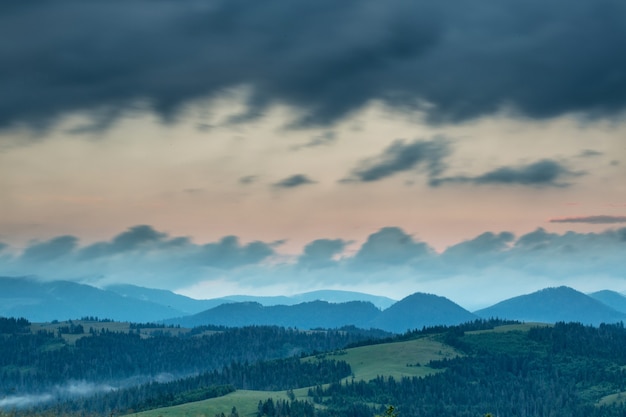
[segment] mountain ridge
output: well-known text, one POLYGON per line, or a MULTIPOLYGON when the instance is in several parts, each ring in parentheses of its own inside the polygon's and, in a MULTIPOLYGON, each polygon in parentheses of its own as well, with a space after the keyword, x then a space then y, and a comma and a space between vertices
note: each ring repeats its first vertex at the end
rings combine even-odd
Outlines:
POLYGON ((509 298, 484 309, 473 312, 482 318, 499 317, 497 318, 533 322, 541 322, 552 323, 561 321, 566 322, 579 322, 585 324, 597 325, 601 323, 613 323, 626 320, 626 314, 620 312, 590 296, 566 286, 544 288, 532 293, 509 298))
POLYGON ((0 277, 0 316, 23 317, 36 322, 73 319, 89 316, 128 322, 164 322, 191 325, 214 325, 237 326, 252 324, 275 325, 302 328, 326 327, 335 328, 349 325, 367 328, 376 328, 397 333, 426 326, 458 324, 476 319, 494 317, 521 321, 554 323, 558 321, 572 321, 595 325, 604 322, 609 323, 626 321, 626 297, 618 292, 606 290, 585 294, 566 286, 548 288, 532 293, 510 298, 483 309, 471 312, 442 296, 417 292, 397 301, 374 295, 349 291, 321 290, 289 296, 270 297, 237 295, 206 300, 198 300, 169 291, 128 285, 110 286, 102 289, 69 281, 42 282, 30 277, 0 277), (380 303, 390 304, 382 309, 380 303))
POLYGON ((186 327, 204 325, 242 326, 271 324, 280 326, 311 329, 316 328, 338 328, 350 325, 363 328, 376 328, 387 331, 398 333, 434 325, 456 325, 479 318, 446 298, 430 294, 415 293, 395 303, 387 309, 381 311, 369 301, 354 301, 343 303, 331 303, 320 300, 291 305, 264 306, 256 302, 245 302, 224 304, 191 316, 165 320, 166 324, 180 325, 186 327))

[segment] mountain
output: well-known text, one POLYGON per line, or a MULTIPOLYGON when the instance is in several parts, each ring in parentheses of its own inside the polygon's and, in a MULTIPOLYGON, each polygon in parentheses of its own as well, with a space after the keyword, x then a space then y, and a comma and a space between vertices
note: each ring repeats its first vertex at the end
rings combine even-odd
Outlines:
POLYGON ((233 302, 237 300, 228 298, 224 298, 205 300, 199 300, 177 294, 171 291, 159 289, 154 289, 126 284, 109 285, 105 289, 116 293, 124 297, 145 301, 173 308, 187 315, 195 314, 228 302, 233 302))
POLYGON ((188 314, 194 314, 217 306, 221 304, 237 302, 255 302, 264 306, 285 305, 292 305, 319 300, 331 303, 342 303, 352 301, 363 301, 370 302, 381 309, 388 308, 396 301, 386 297, 357 292, 334 290, 319 290, 288 296, 268 296, 234 295, 218 298, 199 300, 177 294, 167 290, 154 289, 124 284, 106 286, 106 290, 115 292, 123 296, 151 302, 174 308, 188 314))
POLYGON ((428 294, 416 293, 394 304, 384 311, 379 310, 371 302, 353 301, 342 303, 332 303, 320 300, 291 305, 264 306, 256 302, 245 302, 224 304, 192 316, 179 318, 165 321, 169 324, 177 324, 187 327, 211 324, 229 326, 262 325, 274 325, 304 329, 320 328, 336 328, 348 325, 364 328, 377 328, 387 331, 401 333, 409 329, 414 329, 434 325, 450 325, 462 323, 476 319, 476 316, 446 298, 428 294))
POLYGON ((626 313, 626 296, 614 291, 606 290, 599 291, 589 294, 589 296, 620 312, 622 313, 626 313))
POLYGON ((224 300, 239 302, 257 302, 264 306, 283 305, 294 305, 306 302, 317 301, 326 301, 330 303, 343 303, 351 301, 363 301, 370 302, 380 309, 386 309, 397 301, 387 297, 379 296, 358 292, 335 290, 318 290, 289 296, 262 296, 234 295, 221 299, 224 300))
POLYGON ((361 301, 370 302, 380 309, 385 309, 396 303, 396 300, 387 297, 374 295, 358 292, 335 290, 318 290, 290 296, 290 299, 294 300, 294 304, 299 303, 318 300, 334 303, 343 303, 351 301, 361 301))
POLYGON ((95 288, 91 286, 65 281, 42 282, 27 278, 16 278, 0 277, 0 316, 15 317, 24 317, 31 321, 42 322, 55 320, 76 319, 87 316, 92 316, 120 321, 146 322, 159 320, 183 314, 180 310, 146 301, 123 297, 116 293, 95 288))
POLYGON ((378 328, 397 333, 402 333, 408 330, 416 329, 420 329, 425 326, 442 325, 454 325, 474 320, 478 317, 446 298, 430 294, 420 293, 415 293, 397 302, 383 312, 371 322, 371 327, 378 328))
POLYGON ((621 321, 626 319, 626 315, 591 297, 569 287, 562 286, 555 288, 548 288, 529 294, 507 299, 492 306, 475 312, 479 316, 486 318, 494 317, 531 322, 537 322, 554 323, 560 321, 597 325, 601 323, 612 323, 621 321))
POLYGON ((331 303, 324 301, 313 301, 289 306, 285 305, 269 306, 264 306, 256 302, 245 302, 224 304, 194 315, 164 321, 168 324, 179 324, 185 327, 190 327, 209 324, 236 327, 255 325, 273 325, 303 329, 322 328, 337 328, 349 325, 367 328, 369 322, 381 312, 372 303, 360 301, 353 301, 345 303, 331 303))
POLYGON ((626 320, 626 297, 618 293, 606 290, 587 295, 568 287, 549 288, 530 294, 511 298, 484 309, 471 313, 446 298, 430 294, 416 293, 394 303, 392 299, 356 292, 329 290, 314 291, 291 296, 266 297, 238 295, 207 300, 197 300, 168 291, 128 285, 115 285, 102 289, 67 281, 42 282, 29 278, 0 277, 0 316, 24 317, 35 322, 72 319, 92 316, 120 321, 147 322, 165 321, 169 324, 192 326, 209 324, 230 326, 259 325, 274 325, 307 329, 319 327, 334 328, 351 325, 363 328, 375 328, 398 333, 427 326, 460 324, 481 317, 543 322, 572 321, 587 324, 612 323, 626 320))

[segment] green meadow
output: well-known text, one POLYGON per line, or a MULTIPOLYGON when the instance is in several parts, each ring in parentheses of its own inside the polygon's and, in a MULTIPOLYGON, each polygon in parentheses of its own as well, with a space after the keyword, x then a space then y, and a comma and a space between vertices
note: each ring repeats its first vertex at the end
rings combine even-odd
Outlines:
MULTIPOLYGON (((346 379, 368 380, 381 376, 398 378, 428 375, 440 371, 424 366, 431 360, 450 358, 460 354, 452 348, 437 341, 432 337, 428 336, 413 340, 352 348, 335 352, 304 358, 305 361, 316 361, 324 358, 342 360, 350 364, 354 375, 346 379)), ((287 391, 259 391, 239 390, 235 392, 222 397, 170 407, 157 409, 134 414, 135 417, 213 417, 217 414, 224 413, 227 417, 231 411, 235 406, 240 417, 252 417, 256 415, 258 402, 271 398, 275 400, 288 400, 287 391)), ((295 397, 302 399, 307 398, 308 388, 294 389, 295 397)))
MULTIPOLYGON (((357 380, 370 380, 379 376, 392 377, 399 379, 403 377, 424 376, 439 371, 425 365, 430 361, 457 356, 461 354, 451 347, 440 342, 431 337, 424 337, 414 340, 366 346, 353 348, 318 356, 317 358, 335 359, 345 361, 352 367, 353 377, 357 380)), ((308 358, 305 360, 316 360, 316 358, 308 358)))

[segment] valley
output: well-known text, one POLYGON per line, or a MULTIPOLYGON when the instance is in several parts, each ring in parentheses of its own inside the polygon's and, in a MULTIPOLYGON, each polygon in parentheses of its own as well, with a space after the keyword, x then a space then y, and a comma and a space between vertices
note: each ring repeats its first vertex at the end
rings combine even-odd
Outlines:
MULTIPOLYGON (((571 416, 600 417, 618 415, 626 410, 626 331, 623 325, 623 295, 608 291, 587 295, 565 286, 511 298, 473 313, 438 295, 415 293, 380 310, 358 293, 322 292, 327 299, 338 297, 336 302, 316 300, 281 305, 269 300, 226 302, 188 316, 145 322, 83 316, 65 320, 31 321, 27 318, 0 318, 0 416, 26 417, 51 415, 69 417, 100 415, 240 417, 370 417, 384 413, 391 404, 401 416, 484 415, 571 416)), ((124 303, 139 302, 135 295, 152 305, 173 300, 180 304, 189 301, 172 293, 125 287, 124 303)), ((60 302, 41 298, 41 308, 60 302)), ((82 295, 104 290, 77 288, 82 295)), ((64 300, 65 308, 77 308, 64 300)))

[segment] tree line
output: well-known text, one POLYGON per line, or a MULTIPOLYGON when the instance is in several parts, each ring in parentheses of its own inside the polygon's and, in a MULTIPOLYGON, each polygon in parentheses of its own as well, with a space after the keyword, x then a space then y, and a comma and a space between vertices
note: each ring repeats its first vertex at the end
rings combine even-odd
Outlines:
POLYGON ((94 395, 90 397, 76 399, 46 407, 40 407, 39 410, 44 411, 51 408, 60 414, 69 413, 88 413, 111 414, 128 413, 198 401, 228 394, 236 389, 271 391, 287 390, 338 381, 350 375, 352 368, 344 361, 327 360, 315 362, 302 361, 297 357, 249 364, 234 363, 222 369, 164 383, 152 382, 129 388, 94 395))
POLYGON ((37 333, 14 332, 2 335, 0 346, 0 396, 42 392, 51 387, 71 380, 110 383, 139 376, 149 378, 160 374, 169 373, 179 377, 221 369, 231 363, 248 363, 334 350, 353 342, 367 338, 367 333, 334 330, 309 332, 270 326, 250 326, 250 327, 226 329, 212 334, 190 336, 172 336, 164 334, 144 339, 133 331, 128 333, 103 330, 76 340, 75 344, 67 343, 58 333, 42 331, 37 333))

